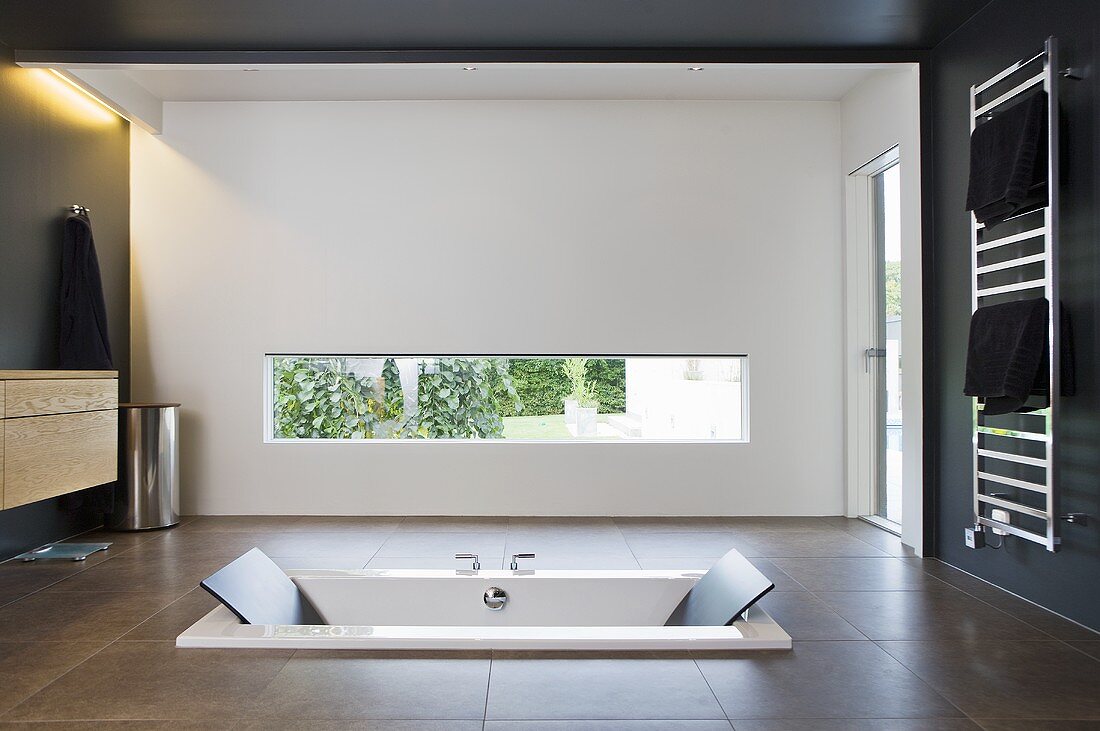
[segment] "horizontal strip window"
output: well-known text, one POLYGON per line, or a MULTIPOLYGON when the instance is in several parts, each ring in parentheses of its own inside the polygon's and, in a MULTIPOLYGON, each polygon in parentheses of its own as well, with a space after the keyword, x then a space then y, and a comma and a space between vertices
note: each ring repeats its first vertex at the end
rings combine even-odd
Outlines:
POLYGON ((274 442, 362 442, 427 440, 521 442, 748 442, 747 355, 539 356, 412 356, 271 354, 265 360, 265 439, 274 442))

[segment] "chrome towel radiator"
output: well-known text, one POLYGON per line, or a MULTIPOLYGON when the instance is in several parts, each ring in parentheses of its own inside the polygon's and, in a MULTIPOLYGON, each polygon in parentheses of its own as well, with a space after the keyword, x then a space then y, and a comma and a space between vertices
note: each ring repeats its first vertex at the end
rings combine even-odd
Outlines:
POLYGON ((1059 69, 1056 38, 1050 37, 1041 53, 1012 65, 970 90, 970 131, 1024 96, 1041 88, 1048 94, 1046 204, 1010 218, 990 230, 971 216, 972 312, 983 306, 1018 298, 1045 297, 1048 302, 1048 402, 1032 412, 994 416, 983 414, 975 397, 973 407, 973 528, 967 528, 966 545, 977 549, 985 544, 985 535, 990 531, 1002 536, 1013 536, 1039 544, 1053 552, 1059 548, 1058 455, 1058 398, 1060 390, 1060 315, 1058 265, 1059 177, 1059 104, 1058 83, 1061 77, 1077 78, 1073 71, 1059 69))

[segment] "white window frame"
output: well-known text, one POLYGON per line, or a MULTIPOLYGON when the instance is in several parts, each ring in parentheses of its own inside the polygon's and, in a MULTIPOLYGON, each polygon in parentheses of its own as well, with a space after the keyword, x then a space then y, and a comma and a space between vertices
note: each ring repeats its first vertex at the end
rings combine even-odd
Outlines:
POLYGON ((877 449, 878 408, 875 373, 867 367, 865 350, 876 342, 878 309, 876 259, 878 254, 874 228, 874 177, 900 162, 900 148, 896 145, 847 175, 846 183, 846 252, 845 263, 846 351, 848 355, 845 366, 846 394, 846 465, 848 492, 847 517, 871 516, 874 511, 873 499, 877 486, 880 455, 877 449))
POLYGON ((457 444, 528 444, 614 445, 627 444, 750 444, 750 356, 746 353, 700 353, 590 354, 582 356, 551 354, 497 354, 493 355, 475 354, 405 354, 319 353, 270 352, 264 354, 261 378, 263 390, 262 432, 264 444, 423 444, 434 443, 457 444), (284 357, 398 358, 430 357, 443 358, 472 358, 495 357, 522 358, 558 358, 581 357, 615 359, 646 357, 675 358, 741 358, 741 439, 648 439, 642 438, 597 440, 588 438, 571 440, 438 438, 426 439, 403 439, 383 438, 361 439, 298 439, 276 438, 274 434, 274 385, 273 381, 274 359, 284 357))

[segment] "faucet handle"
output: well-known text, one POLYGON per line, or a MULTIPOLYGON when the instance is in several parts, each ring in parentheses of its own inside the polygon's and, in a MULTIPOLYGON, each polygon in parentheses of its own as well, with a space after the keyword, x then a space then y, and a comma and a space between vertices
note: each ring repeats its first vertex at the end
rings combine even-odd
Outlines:
POLYGON ((478 555, 471 553, 456 553, 454 557, 457 560, 473 560, 472 570, 476 571, 480 570, 480 564, 478 555))
POLYGON ((510 569, 514 571, 519 569, 518 562, 519 559, 535 559, 535 553, 518 553, 512 555, 512 560, 510 565, 510 569))

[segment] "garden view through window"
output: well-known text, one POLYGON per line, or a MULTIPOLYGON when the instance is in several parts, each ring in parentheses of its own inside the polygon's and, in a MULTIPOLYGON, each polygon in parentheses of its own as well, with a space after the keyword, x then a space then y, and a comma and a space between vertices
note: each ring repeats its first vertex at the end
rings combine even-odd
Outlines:
POLYGON ((429 357, 395 356, 269 355, 267 359, 268 395, 268 438, 275 440, 374 440, 447 439, 555 441, 677 440, 702 441, 747 441, 746 356, 635 356, 619 357, 441 356, 429 357))

